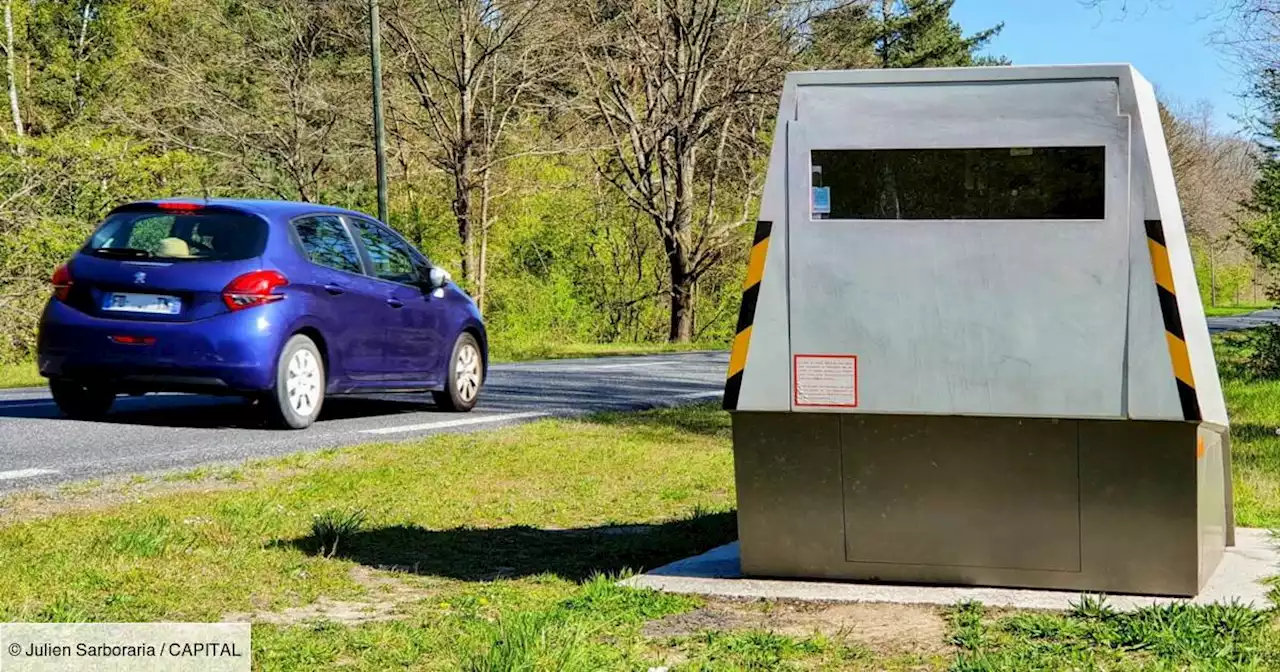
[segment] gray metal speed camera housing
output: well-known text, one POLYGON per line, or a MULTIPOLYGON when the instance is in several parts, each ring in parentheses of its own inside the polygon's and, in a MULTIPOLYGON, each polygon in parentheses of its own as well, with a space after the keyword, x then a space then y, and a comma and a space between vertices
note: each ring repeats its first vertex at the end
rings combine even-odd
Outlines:
POLYGON ((726 388, 725 406, 732 411, 742 569, 747 575, 1032 587, 1147 594, 1196 595, 1233 540, 1228 422, 1153 88, 1128 65, 793 72, 785 83, 726 388))

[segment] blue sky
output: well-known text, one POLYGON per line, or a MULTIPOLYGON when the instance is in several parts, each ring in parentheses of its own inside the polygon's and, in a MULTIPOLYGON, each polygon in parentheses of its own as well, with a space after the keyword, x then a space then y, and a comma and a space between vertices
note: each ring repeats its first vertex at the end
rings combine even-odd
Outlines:
POLYGON ((1114 8, 1103 11, 1085 6, 1078 0, 957 0, 952 13, 968 34, 1004 21, 1004 31, 989 46, 987 53, 1004 55, 1018 65, 1130 62, 1154 84, 1162 96, 1178 105, 1192 105, 1205 100, 1213 106, 1215 126, 1222 132, 1235 132, 1240 125, 1231 118, 1244 110, 1236 95, 1244 85, 1220 47, 1210 44, 1223 19, 1223 0, 1129 0, 1129 11, 1119 12, 1120 0, 1105 0, 1114 8))

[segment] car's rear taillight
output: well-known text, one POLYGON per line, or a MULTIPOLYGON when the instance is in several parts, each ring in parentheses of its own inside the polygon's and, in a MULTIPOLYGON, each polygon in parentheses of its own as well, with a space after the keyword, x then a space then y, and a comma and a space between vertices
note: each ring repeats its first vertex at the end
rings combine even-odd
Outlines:
POLYGON ((204 206, 197 203, 168 201, 157 203, 156 206, 160 210, 176 212, 192 212, 202 210, 204 206))
POLYGON ((271 270, 264 270, 247 273, 240 276, 227 285, 222 294, 224 302, 232 311, 239 310, 284 299, 284 295, 274 293, 275 290, 288 284, 287 278, 281 273, 271 270))
POLYGON ((125 345, 154 345, 156 342, 156 338, 151 336, 113 335, 109 337, 112 342, 125 345))
POLYGON ((72 277, 69 270, 68 265, 64 263, 58 266, 52 275, 51 282, 54 288, 54 295, 60 300, 64 301, 68 298, 72 285, 72 277))

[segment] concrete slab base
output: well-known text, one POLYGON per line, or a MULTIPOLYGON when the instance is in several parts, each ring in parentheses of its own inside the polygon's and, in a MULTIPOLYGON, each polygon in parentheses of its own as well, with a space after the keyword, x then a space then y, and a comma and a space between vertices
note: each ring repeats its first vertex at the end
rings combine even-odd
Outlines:
MULTIPOLYGON (((660 591, 734 598, 749 598, 836 602, 872 602, 910 604, 950 605, 964 601, 979 601, 988 606, 1025 609, 1068 610, 1080 597, 1079 592, 971 587, 937 587, 933 586, 752 579, 742 577, 739 568, 738 546, 735 542, 693 557, 680 560, 624 581, 624 585, 655 589, 660 591)), ((1267 595, 1272 588, 1263 581, 1280 573, 1280 550, 1268 530, 1237 528, 1236 547, 1229 548, 1217 570, 1203 590, 1192 602, 1198 604, 1239 602, 1261 608, 1273 606, 1267 595)), ((1107 603, 1116 609, 1129 611, 1148 606, 1184 601, 1180 599, 1143 596, 1107 595, 1107 603)))

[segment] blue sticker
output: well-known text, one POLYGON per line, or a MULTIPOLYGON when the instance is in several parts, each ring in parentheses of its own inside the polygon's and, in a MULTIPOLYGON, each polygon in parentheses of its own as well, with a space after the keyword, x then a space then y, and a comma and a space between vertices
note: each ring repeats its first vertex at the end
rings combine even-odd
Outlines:
POLYGON ((830 199, 830 187, 812 187, 812 214, 829 214, 831 210, 830 199))

